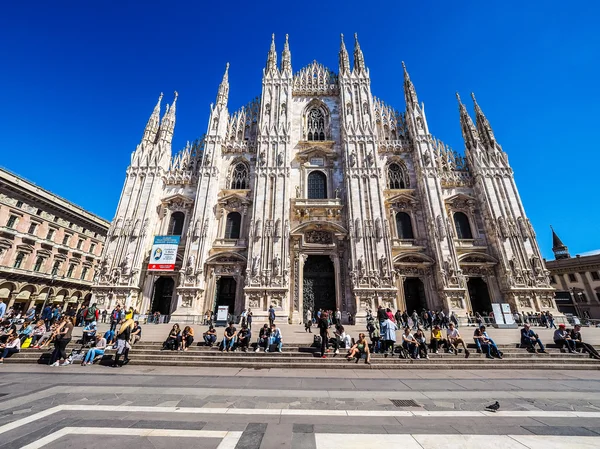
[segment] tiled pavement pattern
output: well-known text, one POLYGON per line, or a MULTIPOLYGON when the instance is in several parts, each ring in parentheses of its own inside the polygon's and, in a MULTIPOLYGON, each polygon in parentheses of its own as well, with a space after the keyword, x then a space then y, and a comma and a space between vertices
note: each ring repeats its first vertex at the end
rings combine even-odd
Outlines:
POLYGON ((391 447, 421 448, 440 447, 543 447, 600 447, 600 373, 587 371, 567 372, 530 372, 433 370, 425 372, 401 371, 394 379, 389 372, 340 370, 327 372, 235 371, 126 367, 115 370, 103 367, 78 367, 56 368, 21 366, 1 366, 0 395, 0 448, 121 448, 172 448, 259 449, 280 448, 305 449, 391 447), (418 407, 397 408, 389 399, 414 399, 418 407), (501 410, 498 414, 482 413, 485 405, 500 400, 501 410))

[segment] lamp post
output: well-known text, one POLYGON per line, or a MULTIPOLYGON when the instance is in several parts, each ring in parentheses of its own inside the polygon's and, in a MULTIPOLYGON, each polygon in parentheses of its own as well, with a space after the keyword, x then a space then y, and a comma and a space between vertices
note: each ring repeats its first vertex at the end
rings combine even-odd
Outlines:
POLYGON ((50 292, 52 285, 57 277, 56 270, 53 270, 49 284, 48 292, 44 300, 43 306, 42 307, 41 312, 42 314, 44 310, 50 294, 50 292))

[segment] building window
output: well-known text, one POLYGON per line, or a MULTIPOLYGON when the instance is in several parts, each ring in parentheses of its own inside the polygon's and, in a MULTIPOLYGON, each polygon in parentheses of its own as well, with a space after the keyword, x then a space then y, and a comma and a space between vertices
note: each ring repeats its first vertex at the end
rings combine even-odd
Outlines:
POLYGON ((53 218, 53 222, 57 223, 59 221, 59 217, 58 216, 54 216, 53 218))
POLYGON ((16 268, 20 268, 25 257, 25 255, 23 252, 19 252, 16 257, 15 260, 13 267, 16 268))
POLYGON ((47 240, 52 240, 54 235, 55 231, 54 229, 49 229, 46 237, 47 240))
POLYGON ((411 218, 407 213, 403 212, 398 212, 396 215, 396 222, 398 237, 400 239, 414 239, 411 218))
POLYGON ((405 172, 401 166, 397 163, 393 163, 388 166, 387 174, 388 176, 388 189, 404 189, 408 187, 408 180, 405 172))
POLYGON ((17 201, 16 206, 17 208, 21 208, 23 206, 23 202, 21 201, 17 201))
POLYGON ((467 215, 462 212, 454 212, 454 221, 457 235, 458 239, 473 239, 473 237, 469 221, 467 215))
POLYGON ((240 235, 241 217, 240 213, 236 212, 230 212, 227 216, 226 222, 225 237, 227 239, 238 239, 240 235))
POLYGON ((10 216, 7 222, 6 226, 9 228, 13 228, 17 220, 17 216, 15 215, 10 215, 10 216))
POLYGON ((35 235, 35 232, 37 228, 37 223, 31 223, 28 232, 30 234, 35 235))
POLYGON ((70 236, 65 234, 63 238, 62 244, 66 246, 68 246, 70 236))
POLYGON ((73 223, 71 222, 69 222, 68 227, 71 228, 73 227, 73 223))
POLYGON ((168 231, 168 235, 182 235, 183 227, 184 226, 185 214, 182 212, 174 212, 171 216, 168 231))
POLYGON ((592 279, 595 280, 600 280, 600 276, 598 272, 596 271, 592 271, 591 274, 592 279))
POLYGON ((57 259, 54 263, 51 273, 53 275, 57 275, 60 267, 60 261, 58 260, 57 259))
POLYGON ((556 279, 554 275, 551 275, 550 277, 550 281, 552 284, 556 284, 556 279))
POLYGON ((327 178, 323 172, 319 171, 314 171, 309 174, 308 179, 308 199, 323 199, 327 198, 327 190, 326 186, 327 178))
POLYGON ((88 269, 88 267, 83 267, 80 279, 83 280, 85 280, 87 275, 88 269))
POLYGON ((37 258, 34 267, 34 271, 38 273, 41 269, 44 261, 44 258, 40 256, 38 257, 37 258))
POLYGON ((325 115, 321 108, 314 108, 309 110, 307 116, 307 140, 312 141, 322 141, 326 140, 325 127, 325 115))
POLYGON ((70 264, 67 272, 66 277, 68 277, 68 278, 72 277, 73 272, 75 268, 75 266, 74 264, 70 264))
POLYGON ((81 248, 83 244, 83 240, 81 239, 80 239, 77 244, 77 249, 81 249, 81 248))
POLYGON ((573 273, 569 273, 568 276, 570 282, 577 282, 577 278, 575 274, 573 273))
POLYGON ((37 216, 41 216, 42 214, 42 209, 37 209, 36 214, 37 216))
POLYGON ((235 167, 232 173, 231 189, 249 189, 249 173, 247 165, 243 163, 238 163, 235 167))
POLYGON ((93 254, 95 249, 95 244, 93 243, 90 245, 89 252, 93 254))

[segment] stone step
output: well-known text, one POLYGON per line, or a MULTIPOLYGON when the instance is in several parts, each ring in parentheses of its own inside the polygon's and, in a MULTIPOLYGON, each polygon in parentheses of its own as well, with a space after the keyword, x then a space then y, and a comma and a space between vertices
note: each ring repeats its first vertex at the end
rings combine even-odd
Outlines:
MULTIPOLYGON (((132 358, 131 365, 171 366, 202 367, 228 368, 263 369, 431 369, 432 367, 429 361, 411 360, 402 360, 403 363, 384 363, 374 362, 370 365, 366 365, 363 361, 356 363, 352 362, 330 363, 310 362, 254 361, 241 364, 237 361, 225 361, 167 360, 132 358)), ((523 363, 504 363, 500 360, 487 363, 478 363, 471 361, 463 364, 451 363, 435 364, 435 369, 507 369, 520 370, 524 368, 523 363)), ((600 370, 600 364, 589 365, 578 363, 559 363, 547 362, 537 364, 527 365, 526 369, 563 370, 600 370)), ((24 359, 15 359, 14 363, 30 363, 24 359)))

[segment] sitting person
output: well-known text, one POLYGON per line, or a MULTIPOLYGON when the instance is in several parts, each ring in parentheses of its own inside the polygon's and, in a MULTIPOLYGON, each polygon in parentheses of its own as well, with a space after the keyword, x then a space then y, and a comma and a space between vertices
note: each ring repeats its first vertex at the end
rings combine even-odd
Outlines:
POLYGON ((131 333, 131 338, 130 343, 132 346, 134 345, 141 340, 142 333, 142 329, 140 325, 139 326, 139 321, 134 321, 134 326, 131 333))
POLYGON ((114 330, 110 329, 107 331, 106 331, 103 337, 107 342, 107 346, 108 344, 109 346, 114 344, 116 339, 115 332, 114 330))
POLYGON ((416 332, 413 334, 417 347, 417 358, 420 358, 421 353, 426 359, 429 359, 428 352, 425 335, 422 329, 418 328, 416 332))
POLYGON ((439 348, 446 345, 446 340, 442 338, 442 333, 439 325, 436 324, 431 330, 430 345, 431 348, 436 354, 439 353, 439 348))
MULTIPOLYGON (((486 354, 486 358, 493 359, 492 352, 493 347, 490 341, 483 333, 482 329, 485 328, 482 324, 481 328, 476 328, 474 332, 474 339, 478 348, 479 352, 483 352, 486 354)), ((496 351, 494 353, 498 354, 496 351)), ((501 356, 498 357, 501 358, 501 356)))
POLYGON ((234 326, 233 321, 230 321, 228 327, 225 328, 224 333, 224 337, 222 341, 220 349, 222 353, 225 349, 228 352, 234 348, 235 338, 237 334, 237 330, 234 326))
POLYGON ((180 344, 181 336, 181 330, 178 324, 174 324, 167 338, 163 344, 162 350, 177 350, 180 344))
POLYGON ((264 352, 268 352, 269 350, 270 345, 277 345, 278 350, 281 354, 282 350, 282 335, 280 329, 274 324, 271 325, 271 330, 269 338, 269 344, 264 352))
POLYGON ((5 343, 11 335, 17 335, 17 329, 16 324, 10 321, 5 321, 2 325, 2 331, 0 334, 0 343, 5 343))
POLYGON ((248 328, 246 324, 243 324, 239 333, 238 332, 237 341, 237 346, 243 350, 245 352, 247 352, 247 350, 250 344, 251 338, 251 332, 248 328))
POLYGON ((32 341, 30 345, 30 347, 35 347, 38 343, 41 338, 46 334, 46 326, 44 321, 42 320, 38 320, 32 334, 32 341))
POLYGON ((571 335, 566 329, 566 325, 561 323, 558 327, 554 332, 553 338, 554 342, 559 348, 561 352, 565 352, 564 346, 566 346, 569 353, 575 352, 576 348, 576 343, 571 339, 571 335))
POLYGON ((211 324, 206 332, 203 333, 203 338, 205 342, 205 343, 208 347, 212 347, 216 341, 217 339, 217 334, 215 329, 213 325, 211 324))
POLYGON ((334 337, 329 339, 329 343, 333 344, 334 348, 334 354, 339 354, 339 349, 341 345, 344 349, 348 349, 352 346, 350 336, 345 333, 345 330, 342 324, 338 322, 335 326, 334 337))
POLYGON ((88 350, 83 361, 81 365, 84 366, 93 364, 96 357, 104 355, 105 350, 107 345, 106 339, 101 335, 97 335, 95 344, 92 348, 88 350))
POLYGON ((488 334, 486 330, 486 326, 481 324, 480 328, 481 334, 484 338, 485 339, 485 343, 490 347, 490 352, 492 356, 497 358, 502 359, 503 354, 499 349, 495 342, 494 341, 488 334))
POLYGON ((364 355, 366 355, 366 364, 371 364, 370 359, 370 353, 368 344, 365 337, 365 333, 360 333, 358 341, 355 343, 349 351, 346 357, 349 361, 356 357, 358 361, 364 355))
POLYGON ((259 337, 257 342, 257 346, 255 352, 259 352, 261 347, 262 347, 267 351, 268 349, 269 339, 271 331, 269 325, 265 323, 263 327, 260 329, 259 333, 259 337))
POLYGON ((19 331, 19 335, 18 336, 21 342, 22 342, 31 336, 33 332, 34 328, 30 322, 29 321, 25 321, 19 331))
POLYGON ((410 327, 405 327, 402 336, 402 346, 408 353, 411 358, 416 359, 417 357, 417 346, 416 341, 414 337, 411 333, 410 327))
POLYGON ((85 345, 89 342, 91 342, 95 341, 96 337, 97 325, 96 321, 91 321, 85 326, 82 332, 82 345, 86 346, 85 345))
POLYGON ((521 334, 521 346, 525 346, 532 352, 537 352, 546 353, 545 348, 538 335, 531 329, 529 324, 526 322, 520 332, 521 334), (538 344, 540 348, 539 351, 535 349, 535 344, 538 344))
POLYGON ((458 356, 458 346, 461 344, 465 352, 465 358, 468 358, 470 354, 463 339, 462 339, 458 329, 455 328, 454 323, 450 323, 447 332, 447 339, 449 348, 449 352, 454 353, 458 356))
POLYGON ((180 350, 187 351, 189 347, 193 344, 194 338, 194 332, 192 327, 188 326, 186 326, 183 331, 181 339, 181 345, 180 350))
POLYGON ((0 352, 1 350, 0 359, 0 364, 3 364, 4 359, 15 353, 20 352, 20 339, 16 335, 12 335, 8 338, 6 343, 0 345, 0 352))
POLYGON ((595 359, 600 360, 600 355, 593 345, 582 341, 581 329, 581 325, 575 325, 573 329, 570 334, 571 339, 575 344, 576 349, 580 348, 585 351, 589 353, 590 357, 595 359))

